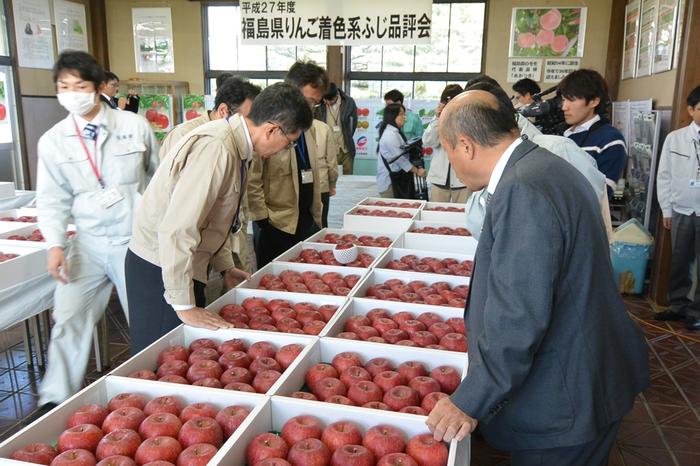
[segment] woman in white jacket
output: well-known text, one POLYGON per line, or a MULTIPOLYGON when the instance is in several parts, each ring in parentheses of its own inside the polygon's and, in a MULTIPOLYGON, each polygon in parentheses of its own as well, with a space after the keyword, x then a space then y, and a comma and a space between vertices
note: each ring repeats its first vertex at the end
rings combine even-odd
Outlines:
POLYGON ((463 91, 462 87, 457 84, 448 84, 443 91, 438 105, 436 109, 436 118, 431 121, 422 138, 424 147, 431 147, 433 151, 431 163, 428 173, 427 180, 431 185, 430 201, 442 202, 465 203, 471 193, 457 177, 447 158, 447 152, 440 146, 438 126, 439 117, 445 105, 453 98, 463 91))

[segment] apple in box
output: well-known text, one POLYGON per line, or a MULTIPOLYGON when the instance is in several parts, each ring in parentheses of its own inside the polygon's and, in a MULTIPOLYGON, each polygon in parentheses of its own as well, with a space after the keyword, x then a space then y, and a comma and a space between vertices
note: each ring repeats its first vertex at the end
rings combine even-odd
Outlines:
POLYGON ((217 408, 210 404, 205 402, 200 402, 198 403, 194 403, 189 405, 183 409, 180 415, 180 420, 184 423, 192 419, 199 417, 204 417, 215 418, 218 412, 217 408))
POLYGON ((216 447, 210 444, 202 443, 192 445, 184 449, 178 457, 177 466, 206 466, 213 457, 215 456, 218 451, 216 447))
POLYGON ((292 418, 285 423, 280 433, 281 437, 286 441, 288 445, 292 445, 303 440, 310 439, 320 439, 322 434, 323 428, 318 419, 313 416, 307 415, 301 415, 292 418))
POLYGON ((139 434, 143 439, 161 436, 177 437, 178 434, 182 426, 182 423, 176 415, 171 413, 157 413, 149 416, 142 422, 139 428, 139 434))
POLYGON ((415 459, 418 464, 427 466, 438 465, 446 465, 448 460, 449 454, 448 448, 445 444, 434 439, 432 434, 420 434, 410 439, 406 447, 406 453, 410 456, 415 459))
POLYGON ((287 457, 291 465, 318 466, 328 465, 331 458, 331 454, 326 445, 316 438, 309 438, 295 443, 290 449, 287 457))
POLYGON ((38 464, 49 465, 58 454, 52 446, 40 443, 35 443, 26 446, 14 451, 10 457, 15 460, 38 464))
POLYGON ((137 431, 141 423, 146 417, 142 410, 131 406, 127 406, 111 412, 105 419, 102 426, 102 431, 106 434, 119 429, 128 429, 137 431))
POLYGON ((241 406, 228 406, 219 411, 216 416, 215 419, 221 427, 226 438, 229 438, 244 421, 251 411, 248 408, 241 406))
POLYGON ((331 465, 334 466, 375 466, 375 456, 370 450, 360 445, 344 445, 335 451, 332 456, 331 465))
POLYGON ((104 436, 98 443, 95 454, 98 461, 113 456, 122 456, 133 457, 142 441, 141 436, 133 430, 125 429, 118 429, 104 436))
POLYGON ((211 444, 218 448, 223 444, 223 430, 217 421, 210 417, 196 417, 189 420, 182 425, 177 438, 182 446, 187 447, 197 444, 204 443, 211 444))
POLYGON ((376 458, 381 458, 386 455, 392 453, 399 453, 404 452, 406 444, 402 433, 394 427, 386 424, 381 424, 368 429, 365 434, 363 441, 363 445, 374 454, 376 458))
POLYGON ((134 407, 143 410, 146 404, 146 399, 142 396, 137 394, 129 393, 121 393, 109 400, 107 408, 110 412, 126 407, 134 407))
POLYGON ((55 457, 50 466, 93 466, 96 464, 96 460, 93 454, 87 450, 79 449, 73 449, 62 453, 55 457))
POLYGON ((72 414, 70 416, 67 422, 67 427, 69 428, 84 424, 92 424, 98 426, 102 426, 103 423, 109 412, 105 407, 97 404, 89 404, 79 408, 72 414))
POLYGON ((135 457, 137 464, 142 465, 159 460, 169 462, 175 464, 182 450, 181 442, 171 437, 156 437, 145 440, 139 447, 136 452, 135 457))
POLYGON ((271 433, 262 433, 255 437, 247 447, 246 451, 247 465, 255 465, 264 460, 270 458, 286 458, 289 452, 289 448, 284 440, 276 435, 271 433))

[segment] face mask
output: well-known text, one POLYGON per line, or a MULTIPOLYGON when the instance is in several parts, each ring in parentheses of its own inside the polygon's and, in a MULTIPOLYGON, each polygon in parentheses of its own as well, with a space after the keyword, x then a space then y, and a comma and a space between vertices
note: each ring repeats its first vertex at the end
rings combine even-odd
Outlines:
POLYGON ((69 113, 80 116, 87 114, 95 107, 95 92, 90 93, 70 91, 57 94, 58 101, 69 113))

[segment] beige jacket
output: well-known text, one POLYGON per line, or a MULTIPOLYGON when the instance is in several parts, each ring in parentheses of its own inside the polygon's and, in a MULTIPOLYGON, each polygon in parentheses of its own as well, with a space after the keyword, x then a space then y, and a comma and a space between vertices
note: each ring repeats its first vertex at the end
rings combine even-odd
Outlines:
POLYGON ((159 159, 162 160, 166 157, 169 151, 186 135, 191 131, 211 121, 208 112, 199 117, 182 123, 178 125, 170 131, 162 142, 159 152, 159 159))
MULTIPOLYGON (((248 205, 251 220, 256 221, 266 219, 276 228, 290 234, 295 234, 299 216, 299 189, 298 168, 295 149, 285 149, 264 160, 256 157, 251 167, 247 189, 248 205)), ((320 162, 318 136, 324 141, 328 141, 330 130, 326 124, 314 120, 312 127, 304 133, 309 153, 310 163, 314 178, 313 201, 311 211, 315 223, 320 226, 322 213, 320 172, 319 168, 320 162)), ((335 170, 337 177, 337 166, 335 170)))
POLYGON ((335 188, 338 177, 338 162, 337 158, 338 152, 338 146, 331 127, 325 123, 318 120, 314 119, 312 129, 315 133, 316 137, 318 151, 320 191, 322 193, 326 193, 335 188))
POLYGON ((217 120, 201 126, 189 133, 166 156, 145 192, 140 206, 135 215, 133 236, 129 247, 136 255, 162 268, 166 302, 172 305, 195 305, 192 280, 207 283, 207 269, 210 262, 219 271, 226 270, 234 266, 231 254, 213 256, 224 246, 232 225, 241 194, 245 191, 245 179, 241 180, 242 170, 247 171, 249 150, 251 151, 242 119, 235 117, 228 120, 217 120))

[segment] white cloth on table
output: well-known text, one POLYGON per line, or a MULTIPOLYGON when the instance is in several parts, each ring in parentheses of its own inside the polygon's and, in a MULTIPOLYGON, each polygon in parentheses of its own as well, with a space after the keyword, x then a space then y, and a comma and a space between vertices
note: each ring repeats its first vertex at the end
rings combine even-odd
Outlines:
POLYGON ((36 191, 29 191, 15 190, 15 196, 13 197, 4 198, 0 199, 0 210, 9 210, 16 209, 27 206, 34 201, 36 195, 36 191))
POLYGON ((56 286, 56 281, 48 272, 41 275, 6 289, 0 290, 0 331, 8 328, 27 319, 53 307, 54 293, 56 286))

